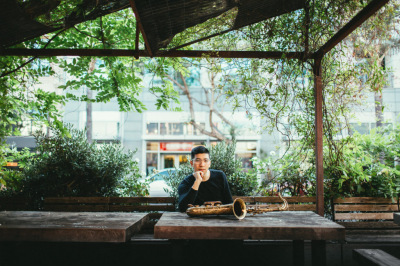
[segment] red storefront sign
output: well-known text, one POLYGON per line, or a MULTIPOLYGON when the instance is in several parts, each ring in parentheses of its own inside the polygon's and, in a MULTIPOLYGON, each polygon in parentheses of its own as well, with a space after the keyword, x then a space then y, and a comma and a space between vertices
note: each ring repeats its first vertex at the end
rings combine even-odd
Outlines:
POLYGON ((193 147, 193 142, 160 142, 160 150, 163 151, 191 151, 193 147))

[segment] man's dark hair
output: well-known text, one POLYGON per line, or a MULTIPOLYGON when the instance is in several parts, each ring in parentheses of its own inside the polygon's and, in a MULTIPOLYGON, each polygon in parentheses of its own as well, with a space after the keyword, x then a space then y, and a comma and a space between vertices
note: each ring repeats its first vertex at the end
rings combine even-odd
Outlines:
POLYGON ((209 150, 203 146, 198 146, 194 148, 193 148, 191 152, 191 157, 192 161, 194 159, 196 154, 205 154, 203 153, 209 154, 210 157, 210 155, 209 150))

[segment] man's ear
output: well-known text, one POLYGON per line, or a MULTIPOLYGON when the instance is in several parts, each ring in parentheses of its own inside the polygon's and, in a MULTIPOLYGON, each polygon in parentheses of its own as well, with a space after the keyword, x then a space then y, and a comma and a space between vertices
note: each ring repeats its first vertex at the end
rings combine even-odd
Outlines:
POLYGON ((194 161, 190 160, 190 163, 193 168, 193 162, 194 161))

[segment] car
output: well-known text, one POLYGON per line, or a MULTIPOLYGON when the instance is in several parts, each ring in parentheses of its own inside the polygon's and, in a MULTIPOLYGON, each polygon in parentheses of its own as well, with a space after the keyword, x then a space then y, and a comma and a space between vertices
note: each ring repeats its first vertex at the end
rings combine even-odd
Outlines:
POLYGON ((168 197, 170 196, 166 191, 165 193, 164 188, 166 188, 170 189, 170 188, 166 183, 164 179, 164 177, 169 175, 169 170, 172 174, 176 171, 175 168, 167 168, 165 169, 159 171, 159 172, 152 174, 144 179, 142 180, 148 180, 150 183, 149 187, 150 185, 149 192, 151 197, 168 197))

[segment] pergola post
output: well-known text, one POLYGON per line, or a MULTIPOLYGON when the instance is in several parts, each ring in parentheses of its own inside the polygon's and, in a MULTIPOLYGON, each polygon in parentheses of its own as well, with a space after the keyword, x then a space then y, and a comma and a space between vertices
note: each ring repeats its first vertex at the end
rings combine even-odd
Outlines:
POLYGON ((314 90, 315 112, 315 153, 316 175, 316 211, 319 216, 324 216, 324 190, 323 151, 323 129, 322 98, 322 60, 323 54, 320 53, 315 55, 314 62, 313 72, 314 76, 314 90))

